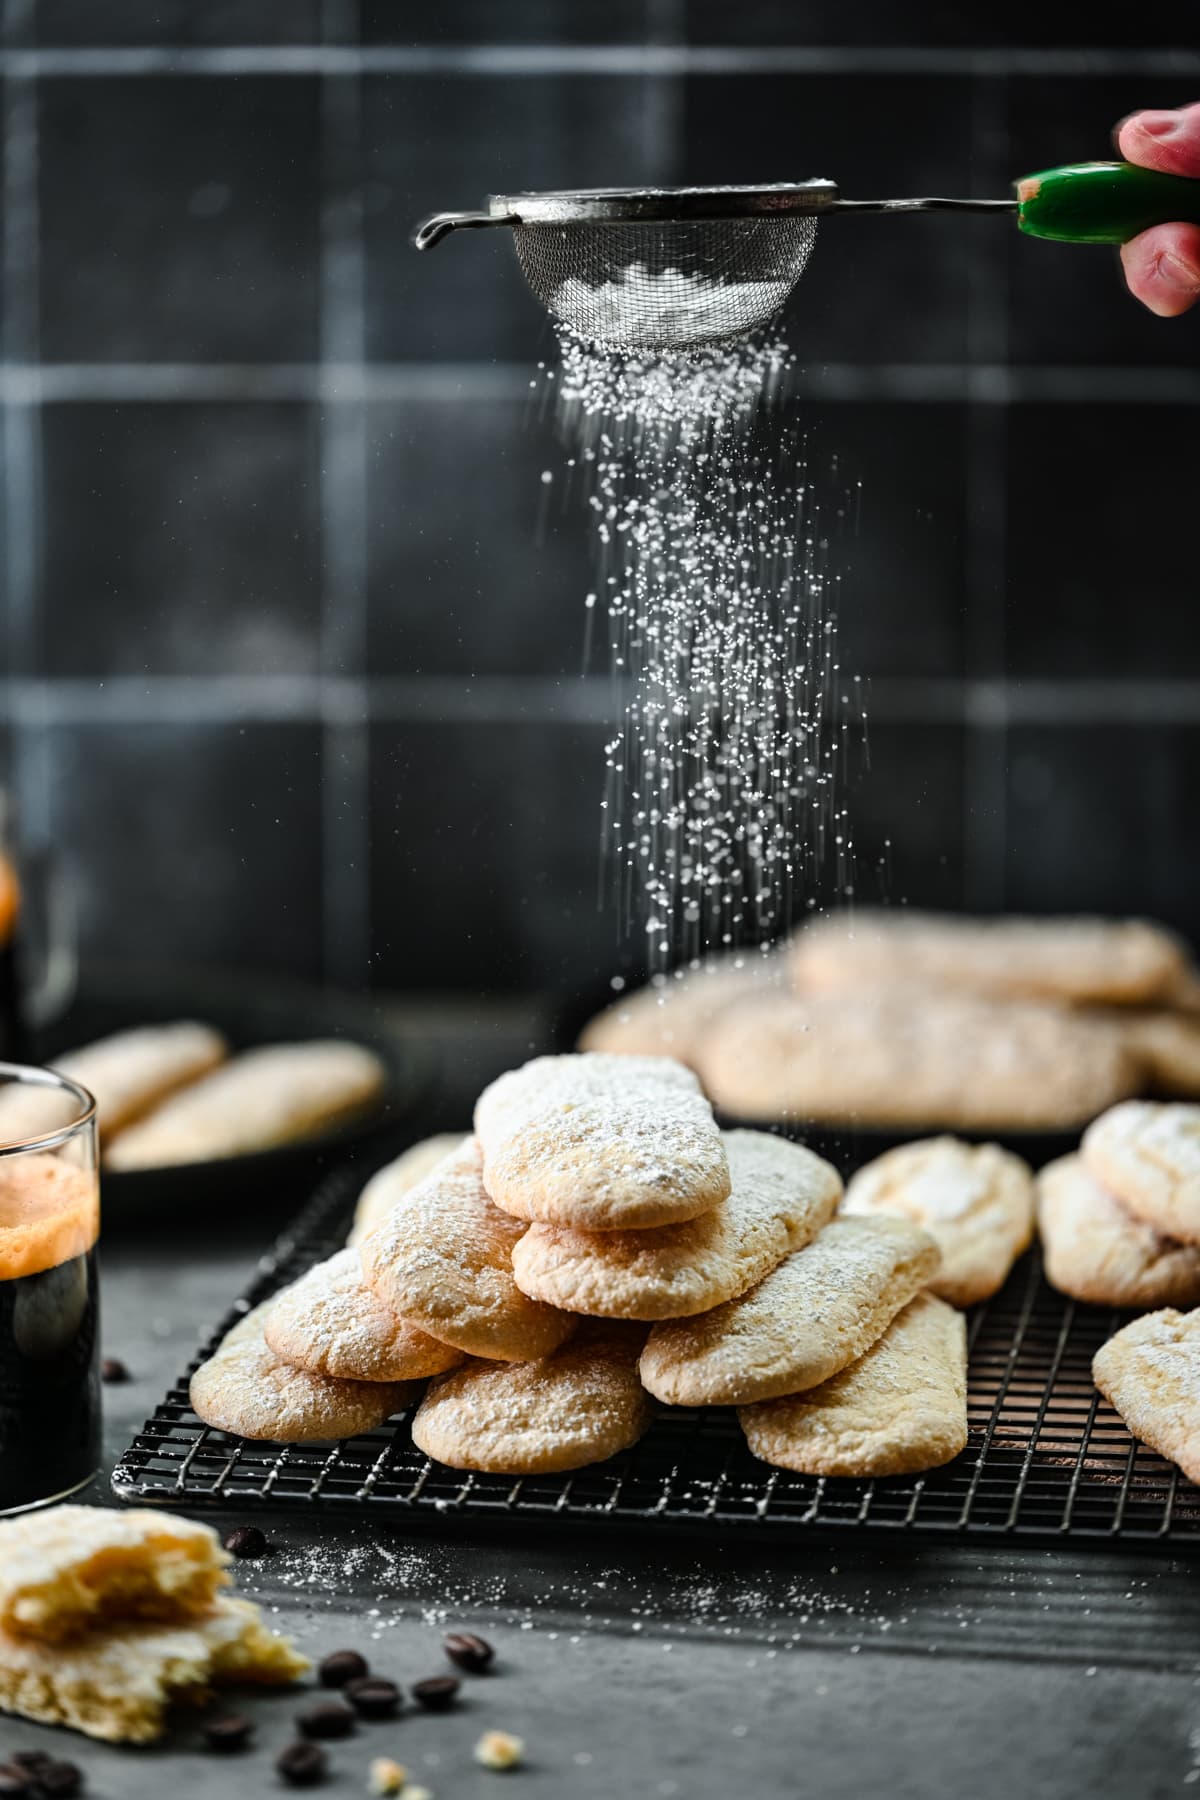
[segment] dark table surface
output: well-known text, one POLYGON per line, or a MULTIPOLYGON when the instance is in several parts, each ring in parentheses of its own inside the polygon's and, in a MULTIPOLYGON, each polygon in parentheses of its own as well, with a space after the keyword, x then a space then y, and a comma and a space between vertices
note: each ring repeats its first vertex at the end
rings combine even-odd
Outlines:
MULTIPOLYGON (((408 1713, 330 1746, 329 1793, 364 1793, 370 1758, 391 1755, 440 1800, 494 1796, 498 1779, 531 1796, 814 1796, 926 1796, 1149 1797, 1181 1794, 1200 1781, 1200 1599, 1194 1565, 1165 1557, 1096 1551, 751 1540, 736 1532, 683 1540, 569 1533, 505 1539, 399 1526, 266 1520, 274 1554, 237 1565, 238 1586, 315 1658, 341 1646, 360 1647, 379 1671, 409 1682, 445 1667, 439 1640, 447 1628, 481 1630, 498 1648, 495 1674, 465 1681, 462 1705, 443 1716, 408 1713), (518 1733, 528 1745, 526 1766, 502 1778, 472 1762, 473 1743, 490 1726, 518 1733)), ((106 1353, 125 1360, 133 1380, 106 1388, 106 1470, 250 1275, 271 1231, 248 1217, 167 1219, 152 1233, 107 1229, 103 1258, 106 1353)), ((11 1720, 0 1722, 0 1749, 47 1748, 84 1766, 91 1794, 136 1800, 278 1791, 270 1755, 289 1738, 299 1695, 236 1700, 256 1721, 256 1748, 234 1761, 205 1752, 194 1724, 181 1723, 161 1748, 123 1751, 11 1720)), ((489 1014, 485 1031, 469 1008, 405 1014, 404 1024, 440 1049, 443 1088, 418 1130, 456 1126, 481 1079, 541 1046, 545 1016, 516 1006, 489 1014)), ((93 1497, 108 1501, 106 1472, 93 1497)))

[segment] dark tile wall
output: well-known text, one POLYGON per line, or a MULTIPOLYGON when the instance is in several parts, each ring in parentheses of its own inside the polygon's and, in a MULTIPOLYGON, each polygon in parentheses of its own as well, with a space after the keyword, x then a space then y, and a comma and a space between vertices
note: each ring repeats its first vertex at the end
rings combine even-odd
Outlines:
MULTIPOLYGON (((75 875, 86 952, 271 967, 355 983, 599 992, 611 971, 636 967, 600 872, 601 748, 612 703, 603 644, 589 644, 583 598, 591 583, 586 516, 567 486, 536 373, 554 341, 499 232, 462 237, 422 260, 406 241, 418 215, 518 187, 833 176, 848 194, 1001 193, 1018 173, 1107 153, 1113 122, 1129 110, 1200 97, 1193 5, 1006 13, 947 4, 833 6, 830 0, 510 0, 208 0, 3 0, 0 51, 0 511, 4 652, 0 737, 30 837, 55 841, 75 875)), ((1030 242, 1002 218, 830 218, 787 318, 799 365, 794 411, 842 575, 841 672, 862 677, 870 729, 847 734, 844 777, 859 896, 953 906, 1108 907, 1159 913, 1195 935, 1200 919, 1195 797, 1200 790, 1200 607, 1194 539, 1200 319, 1153 321, 1122 293, 1114 255, 1030 242)))

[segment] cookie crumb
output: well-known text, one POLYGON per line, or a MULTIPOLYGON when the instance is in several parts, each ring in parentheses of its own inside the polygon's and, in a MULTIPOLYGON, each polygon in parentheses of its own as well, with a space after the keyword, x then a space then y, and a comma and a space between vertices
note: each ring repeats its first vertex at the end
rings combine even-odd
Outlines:
POLYGON ((372 1760, 368 1773, 367 1789, 370 1794, 383 1796, 400 1794, 403 1790, 411 1797, 417 1790, 406 1788, 407 1769, 391 1758, 379 1757, 372 1760))
POLYGON ((491 1770, 504 1771, 517 1767, 522 1761, 525 1747, 522 1738, 499 1730, 492 1730, 484 1733, 475 1746, 474 1755, 477 1762, 491 1770))

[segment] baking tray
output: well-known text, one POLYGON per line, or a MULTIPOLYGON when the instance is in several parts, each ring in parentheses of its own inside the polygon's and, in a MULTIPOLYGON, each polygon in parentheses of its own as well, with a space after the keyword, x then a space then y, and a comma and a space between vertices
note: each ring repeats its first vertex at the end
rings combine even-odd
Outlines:
POLYGON ((189 1408, 187 1378, 245 1312, 342 1244, 363 1174, 340 1171, 328 1180, 260 1265, 259 1274, 123 1454, 112 1475, 113 1492, 120 1500, 211 1507, 348 1514, 446 1529, 458 1520, 516 1527, 688 1527, 761 1533, 826 1534, 1159 1547, 1175 1551, 1200 1547, 1200 1492, 1172 1465, 1137 1443, 1091 1383, 1091 1357, 1125 1315, 1072 1302, 1048 1287, 1036 1251, 1021 1259, 1002 1292, 969 1316, 969 1446, 950 1466, 923 1475, 862 1480, 807 1477, 773 1469, 751 1457, 731 1410, 664 1409, 642 1443, 616 1458, 572 1474, 520 1478, 457 1472, 427 1459, 412 1443, 407 1414, 370 1433, 338 1443, 284 1446, 244 1440, 206 1427, 189 1408))

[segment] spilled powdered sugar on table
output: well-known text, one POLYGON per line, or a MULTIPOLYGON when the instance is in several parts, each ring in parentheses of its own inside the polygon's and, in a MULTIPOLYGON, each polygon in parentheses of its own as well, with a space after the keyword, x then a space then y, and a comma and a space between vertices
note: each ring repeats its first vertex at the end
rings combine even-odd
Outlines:
MULTIPOLYGON (((857 505, 857 495, 839 495, 831 522, 806 471, 806 441, 781 408, 795 360, 779 338, 768 333, 690 352, 615 351, 559 326, 560 367, 543 368, 568 445, 565 474, 591 515, 598 581, 586 605, 606 619, 619 720, 606 746, 602 849, 617 892, 621 936, 642 936, 651 973, 734 948, 766 945, 818 889, 853 892, 853 846, 843 797, 847 758, 866 730, 859 683, 841 677, 837 647, 838 571, 829 538, 857 505)), ((690 304, 700 318, 716 284, 668 270, 657 276, 673 318, 690 304)), ((621 286, 615 282, 611 313, 620 316, 621 286)), ((653 283, 637 271, 640 292, 653 283)))

